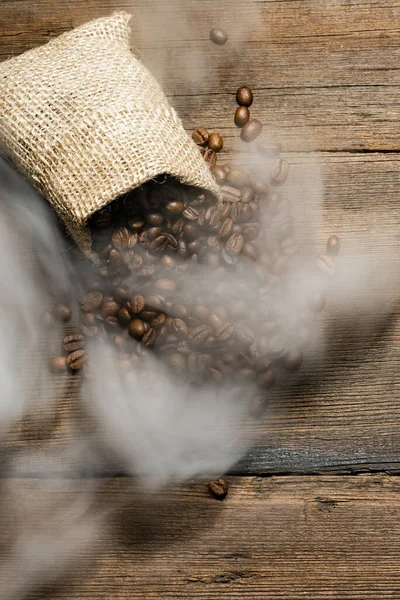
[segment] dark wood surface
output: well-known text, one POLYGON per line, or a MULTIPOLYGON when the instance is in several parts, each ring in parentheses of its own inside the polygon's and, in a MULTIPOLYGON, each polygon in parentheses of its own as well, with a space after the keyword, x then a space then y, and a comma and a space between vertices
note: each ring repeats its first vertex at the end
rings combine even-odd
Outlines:
MULTIPOLYGON (((398 367, 400 326, 396 308, 388 321, 375 327, 370 316, 353 305, 344 324, 339 322, 334 310, 328 306, 322 324, 330 336, 329 350, 320 365, 285 383, 272 397, 266 419, 250 424, 256 445, 233 470, 230 495, 222 504, 210 499, 203 483, 164 491, 156 511, 163 523, 156 525, 150 509, 137 519, 143 505, 128 478, 107 480, 99 493, 117 506, 117 549, 104 547, 94 571, 73 581, 53 596, 63 598, 232 598, 240 595, 245 598, 380 599, 400 597, 397 493, 400 456, 398 367), (353 335, 347 323, 358 319, 364 323, 363 335, 353 335), (355 474, 382 470, 394 476, 355 474), (343 476, 326 476, 327 470, 343 476)), ((314 164, 320 165, 325 183, 321 194, 305 182, 293 191, 300 208, 306 196, 312 220, 319 223, 315 244, 321 250, 328 234, 339 233, 345 251, 354 248, 354 239, 369 246, 365 235, 388 232, 380 241, 383 253, 396 259, 399 243, 400 206, 399 103, 400 69, 400 2, 396 0, 257 0, 184 2, 177 0, 99 1, 1 0, 0 5, 0 60, 16 55, 94 17, 122 8, 133 13, 133 45, 160 80, 188 131, 199 124, 221 132, 226 143, 220 161, 228 163, 239 150, 243 164, 253 163, 249 150, 240 143, 233 122, 236 87, 251 84, 255 97, 252 113, 261 120, 273 139, 281 141, 295 181, 314 164), (210 43, 208 35, 212 26, 225 26, 231 38, 223 49, 210 43)), ((81 421, 77 386, 72 381, 56 413, 40 408, 10 433, 7 442, 8 452, 17 454, 22 475, 36 472, 43 456, 51 456, 52 464, 84 467, 87 459, 78 455, 66 461, 63 448, 81 421)), ((41 481, 21 479, 6 482, 11 494, 41 494, 41 481)), ((83 554, 84 571, 89 564, 89 553, 83 554)), ((156 500, 146 500, 153 509, 156 500)))

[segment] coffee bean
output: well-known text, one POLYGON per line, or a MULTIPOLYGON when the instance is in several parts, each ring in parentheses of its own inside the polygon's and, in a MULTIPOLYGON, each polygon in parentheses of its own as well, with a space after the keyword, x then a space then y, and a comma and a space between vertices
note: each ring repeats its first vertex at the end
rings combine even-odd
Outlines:
POLYGON ((142 344, 146 347, 152 347, 154 343, 156 338, 156 334, 153 328, 149 327, 145 332, 141 339, 142 344))
POLYGON ((246 204, 251 202, 254 200, 255 196, 253 189, 250 187, 246 187, 242 189, 241 194, 241 202, 246 204))
POLYGON ((108 315, 104 320, 104 324, 107 329, 115 329, 119 326, 119 322, 117 317, 112 315, 108 315))
POLYGON ((211 169, 211 171, 217 182, 221 185, 225 180, 225 170, 222 166, 214 165, 211 169))
POLYGON ((65 336, 63 340, 63 347, 65 351, 69 352, 73 352, 77 350, 79 350, 83 348, 85 344, 85 339, 83 335, 79 334, 75 334, 73 335, 65 336))
POLYGON ((262 373, 258 376, 257 381, 258 385, 263 389, 268 389, 274 384, 275 380, 275 375, 273 370, 272 369, 268 369, 262 373))
POLYGON ((260 121, 256 119, 251 119, 244 126, 241 131, 241 140, 244 142, 249 143, 253 141, 261 134, 262 130, 262 125, 260 121))
POLYGON ((254 339, 254 334, 253 330, 248 327, 244 325, 235 326, 234 332, 235 338, 241 346, 245 347, 249 347, 253 343, 254 339))
POLYGON ((199 325, 189 331, 188 340, 189 343, 194 346, 201 345, 210 337, 211 333, 210 329, 204 325, 199 325))
POLYGON ((119 251, 113 248, 110 252, 109 257, 107 264, 108 268, 107 271, 107 275, 112 275, 117 273, 121 267, 122 261, 119 251))
POLYGON ((169 308, 169 314, 173 317, 181 319, 185 319, 188 315, 188 310, 186 306, 178 303, 173 305, 173 306, 169 308))
POLYGON ((172 200, 166 204, 164 209, 167 215, 172 216, 177 216, 181 215, 185 207, 183 202, 179 200, 172 200))
POLYGON ((260 226, 256 223, 245 223, 241 228, 241 232, 246 241, 252 241, 256 239, 257 239, 260 234, 260 226))
POLYGON ((177 264, 176 260, 172 257, 168 255, 164 255, 161 260, 163 267, 170 269, 174 269, 175 268, 177 264))
POLYGON ((290 237, 283 240, 282 239, 281 245, 281 249, 284 255, 290 255, 296 253, 299 249, 299 245, 295 239, 295 238, 290 237))
POLYGON ((185 224, 183 230, 183 235, 187 242, 191 242, 197 239, 198 235, 198 233, 197 228, 190 224, 185 224))
POLYGON ((223 500, 227 495, 228 491, 228 485, 226 481, 221 478, 220 479, 213 481, 211 481, 208 485, 209 490, 213 496, 219 500, 223 500))
POLYGON ((303 360, 303 355, 301 351, 297 349, 290 349, 284 357, 283 362, 284 367, 289 371, 293 371, 299 368, 303 360))
POLYGON ((227 183, 235 188, 241 189, 247 187, 251 186, 251 181, 248 175, 243 170, 236 168, 232 168, 228 173, 226 177, 227 183))
POLYGON ((192 138, 195 142, 197 145, 202 146, 206 145, 208 141, 209 135, 207 130, 201 127, 200 127, 192 133, 192 138))
POLYGON ((85 351, 81 349, 82 350, 77 350, 69 354, 66 360, 67 366, 70 369, 74 371, 79 370, 87 360, 87 356, 85 351))
POLYGON ((238 234, 232 234, 226 243, 226 249, 230 254, 234 254, 235 255, 240 253, 243 247, 244 243, 244 239, 242 235, 238 234))
POLYGON ((320 255, 317 259, 316 263, 319 269, 323 272, 329 275, 333 275, 335 273, 336 269, 335 264, 333 260, 330 256, 326 255, 320 255))
POLYGON ((209 164, 210 168, 212 168, 216 165, 217 159, 217 155, 215 151, 211 149, 208 149, 204 154, 204 160, 209 164))
POLYGON ((118 313, 117 316, 119 320, 123 325, 127 325, 130 323, 131 319, 131 317, 130 313, 127 308, 121 308, 118 313))
POLYGON ((275 162, 271 170, 270 178, 272 183, 277 184, 282 184, 287 178, 289 170, 289 165, 287 161, 283 159, 278 158, 275 162))
POLYGON ((340 240, 338 236, 334 235, 328 238, 327 245, 327 254, 333 256, 339 254, 340 250, 340 240))
POLYGON ((219 133, 213 133, 209 135, 208 144, 209 149, 213 150, 215 152, 220 152, 223 148, 223 140, 219 133))
POLYGON ((145 300, 143 296, 141 295, 136 295, 131 298, 130 303, 130 307, 133 313, 135 314, 139 314, 144 310, 145 306, 145 300))
POLYGON ((130 235, 129 230, 125 227, 121 227, 114 230, 112 236, 112 243, 115 249, 119 251, 126 249, 128 246, 130 235))
POLYGON ((245 106, 239 106, 236 110, 234 120, 235 125, 240 128, 247 124, 250 118, 250 113, 249 109, 245 106))
POLYGON ((145 305, 147 309, 155 310, 158 311, 162 311, 165 305, 165 299, 163 296, 157 295, 153 295, 155 296, 146 296, 144 299, 145 305))
POLYGON ((131 230, 135 232, 139 231, 144 225, 144 221, 142 217, 136 216, 128 221, 128 225, 131 230))
POLYGON ((143 336, 147 328, 146 327, 145 322, 138 318, 135 318, 130 322, 128 331, 130 336, 137 340, 140 340, 143 336))
POLYGON ((186 356, 178 352, 173 352, 168 356, 167 361, 168 364, 170 368, 177 372, 183 372, 186 370, 187 366, 187 360, 186 356))
POLYGON ((95 213, 94 218, 94 226, 97 228, 108 228, 112 221, 112 217, 111 213, 107 210, 104 210, 99 212, 95 213))
POLYGON ((267 406, 267 399, 263 393, 259 392, 260 393, 255 394, 252 399, 249 406, 249 412, 252 417, 257 419, 261 417, 266 412, 267 406))
POLYGON ((166 278, 161 278, 154 281, 154 287, 159 290, 174 291, 177 287, 177 286, 176 282, 170 279, 166 278))
POLYGON ((101 313, 104 318, 108 317, 109 316, 116 316, 118 313, 120 309, 120 305, 113 299, 105 299, 102 305, 101 309, 101 313))
POLYGON ((241 106, 250 107, 253 102, 253 94, 252 90, 248 87, 244 86, 246 87, 241 87, 237 90, 236 95, 236 100, 238 105, 241 106))
POLYGON ((224 322, 226 323, 222 323, 219 327, 214 330, 214 336, 217 341, 222 342, 223 342, 229 339, 233 334, 234 330, 233 326, 229 323, 224 322))
POLYGON ((149 226, 152 227, 160 227, 162 226, 164 221, 164 217, 162 213, 160 212, 151 212, 146 215, 146 220, 149 226))
POLYGON ((192 208, 189 204, 184 210, 182 214, 182 215, 186 220, 191 221, 195 221, 198 219, 199 211, 193 207, 192 208))
POLYGON ((171 322, 171 326, 170 326, 173 333, 179 338, 184 339, 188 337, 188 328, 186 324, 183 320, 178 318, 174 318, 171 322))
POLYGON ((218 237, 221 239, 225 239, 229 238, 232 233, 233 226, 233 222, 232 219, 228 218, 223 221, 218 233, 218 237))
POLYGON ((282 148, 281 144, 277 143, 271 143, 263 141, 262 141, 258 143, 257 150, 259 153, 270 158, 277 157, 280 155, 282 148))
POLYGON ((66 371, 67 369, 67 360, 65 356, 57 356, 49 359, 49 366, 50 370, 54 373, 61 373, 66 371))
POLYGON ((68 304, 64 303, 58 303, 54 306, 53 313, 54 317, 59 321, 63 323, 67 323, 70 320, 72 316, 72 312, 71 308, 68 304))
POLYGON ((219 28, 213 28, 210 32, 210 40, 217 45, 225 45, 228 39, 228 35, 227 34, 223 29, 219 28))
POLYGON ((149 245, 151 250, 155 252, 163 251, 167 248, 168 244, 168 238, 166 234, 162 233, 153 238, 149 245))
POLYGON ((209 316, 210 312, 209 308, 203 305, 196 305, 193 310, 193 315, 198 319, 201 321, 207 320, 209 316))
POLYGON ((255 244, 254 244, 250 242, 245 242, 242 249, 242 255, 249 259, 255 262, 258 258, 258 250, 255 244))
POLYGON ((155 329, 159 329, 164 326, 164 325, 166 321, 166 316, 164 313, 160 313, 154 317, 151 322, 151 326, 155 329))

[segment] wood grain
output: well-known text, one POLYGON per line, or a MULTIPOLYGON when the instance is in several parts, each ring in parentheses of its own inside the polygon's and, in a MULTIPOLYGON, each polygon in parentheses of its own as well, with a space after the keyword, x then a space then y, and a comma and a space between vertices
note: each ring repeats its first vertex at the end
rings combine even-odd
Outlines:
MULTIPOLYGON (((10 541, 1 552, 2 584, 5 588, 8 562, 12 556, 12 535, 18 532, 20 553, 24 548, 24 541, 34 544, 38 525, 51 523, 51 531, 46 530, 47 546, 52 549, 55 535, 62 542, 54 546, 53 559, 59 565, 67 552, 62 544, 66 528, 74 532, 77 521, 82 526, 107 508, 107 529, 100 528, 97 543, 91 551, 85 539, 78 543, 74 561, 69 565, 73 576, 61 585, 43 585, 45 594, 33 597, 82 600, 117 599, 163 600, 168 598, 203 599, 249 598, 300 600, 388 600, 400 596, 400 540, 398 498, 400 486, 398 477, 380 476, 339 477, 328 476, 312 477, 228 478, 230 486, 226 500, 220 503, 209 496, 204 483, 174 486, 153 496, 139 490, 134 482, 126 478, 92 482, 45 482, 38 480, 9 480, 3 483, 3 498, 12 509, 0 521, 1 539, 10 541), (79 499, 88 511, 77 514, 75 507, 79 499), (23 503, 24 498, 32 498, 31 503, 23 503), (21 517, 16 524, 15 513, 21 517)), ((19 574, 19 582, 41 564, 38 559, 19 574)), ((49 568, 41 577, 42 585, 50 573, 49 568)))

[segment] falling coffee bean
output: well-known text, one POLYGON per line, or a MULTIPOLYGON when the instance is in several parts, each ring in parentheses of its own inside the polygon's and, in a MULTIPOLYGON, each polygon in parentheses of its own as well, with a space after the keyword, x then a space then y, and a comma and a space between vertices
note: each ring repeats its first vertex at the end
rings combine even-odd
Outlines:
POLYGON ((251 89, 250 88, 245 86, 238 89, 236 93, 236 99, 237 103, 239 106, 250 107, 253 102, 253 93, 251 89))
POLYGON ((208 142, 208 147, 215 152, 220 152, 223 148, 223 140, 219 133, 213 133, 209 135, 208 142))
POLYGON ((278 158, 275 162, 271 170, 270 178, 272 183, 277 184, 282 184, 287 178, 289 170, 289 165, 287 161, 283 159, 278 158))
POLYGON ((64 337, 63 342, 63 346, 65 351, 69 352, 73 352, 77 350, 79 350, 83 348, 85 344, 85 339, 83 335, 79 334, 73 334, 75 335, 71 335, 64 337))
POLYGON ((67 362, 67 367, 70 369, 74 371, 79 370, 87 360, 87 356, 85 351, 83 350, 77 350, 68 355, 66 362, 67 362))
POLYGON ((250 118, 250 113, 249 109, 245 106, 239 106, 236 110, 234 118, 234 122, 237 127, 241 128, 248 123, 248 122, 250 118))
POLYGON ((260 121, 256 119, 251 119, 244 126, 241 131, 241 139, 243 142, 250 143, 256 139, 260 135, 262 131, 262 125, 260 121))
POLYGON ((334 235, 330 237, 329 238, 327 242, 327 254, 333 256, 338 255, 340 251, 340 246, 341 246, 339 237, 335 235, 334 235))

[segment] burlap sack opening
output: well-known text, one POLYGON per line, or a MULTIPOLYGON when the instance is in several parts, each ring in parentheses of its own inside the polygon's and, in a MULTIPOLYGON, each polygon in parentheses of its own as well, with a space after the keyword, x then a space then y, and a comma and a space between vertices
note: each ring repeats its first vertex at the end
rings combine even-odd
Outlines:
POLYGON ((194 142, 188 137, 179 118, 156 81, 130 50, 130 14, 118 12, 109 17, 97 19, 59 37, 44 46, 29 51, 0 65, 0 137, 13 161, 51 203, 65 223, 73 238, 85 253, 90 253, 91 238, 85 222, 93 213, 121 195, 161 174, 171 174, 183 183, 204 188, 219 196, 219 189, 194 142))

